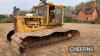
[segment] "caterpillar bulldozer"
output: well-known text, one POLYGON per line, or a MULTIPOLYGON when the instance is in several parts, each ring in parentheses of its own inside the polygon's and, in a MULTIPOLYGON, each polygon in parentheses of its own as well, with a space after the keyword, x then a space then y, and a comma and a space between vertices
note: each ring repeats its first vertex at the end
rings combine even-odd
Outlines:
POLYGON ((64 6, 62 5, 56 5, 52 3, 48 2, 47 2, 44 0, 39 4, 40 5, 35 6, 35 9, 36 13, 34 14, 28 14, 24 16, 16 15, 15 18, 14 26, 14 30, 9 31, 9 33, 7 35, 7 39, 9 42, 10 43, 11 43, 13 47, 11 47, 15 50, 17 51, 15 52, 22 53, 26 51, 27 50, 31 50, 29 51, 33 50, 30 48, 40 47, 48 45, 62 41, 67 40, 65 39, 70 39, 74 37, 78 37, 80 34, 81 33, 77 30, 73 28, 74 29, 66 28, 63 27, 64 23, 63 20, 64 22, 64 6))

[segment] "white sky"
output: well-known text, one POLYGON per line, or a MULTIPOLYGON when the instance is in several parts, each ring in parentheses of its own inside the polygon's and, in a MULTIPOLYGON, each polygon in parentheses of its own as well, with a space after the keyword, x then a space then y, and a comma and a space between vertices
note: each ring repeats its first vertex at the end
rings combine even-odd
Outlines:
MULTIPOLYGON (((39 0, 0 0, 0 14, 8 14, 12 13, 13 7, 15 6, 24 10, 28 10, 32 8, 32 6, 38 4, 39 2, 39 0)), ((91 0, 48 0, 48 2, 54 2, 56 4, 61 4, 67 6, 74 6, 82 2, 87 2, 91 0)))

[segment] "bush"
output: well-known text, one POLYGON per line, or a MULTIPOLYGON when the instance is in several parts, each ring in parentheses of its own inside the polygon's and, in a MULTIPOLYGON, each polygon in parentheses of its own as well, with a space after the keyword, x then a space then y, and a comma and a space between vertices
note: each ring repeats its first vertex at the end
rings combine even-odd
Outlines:
POLYGON ((65 18, 64 21, 66 23, 91 23, 88 21, 81 21, 77 19, 67 18, 65 18))
POLYGON ((100 16, 99 15, 96 19, 96 20, 100 20, 100 16))
POLYGON ((6 19, 2 19, 0 22, 1 23, 13 23, 13 19, 7 18, 6 19))
POLYGON ((12 17, 11 16, 1 15, 0 16, 0 23, 12 23, 14 21, 12 17))

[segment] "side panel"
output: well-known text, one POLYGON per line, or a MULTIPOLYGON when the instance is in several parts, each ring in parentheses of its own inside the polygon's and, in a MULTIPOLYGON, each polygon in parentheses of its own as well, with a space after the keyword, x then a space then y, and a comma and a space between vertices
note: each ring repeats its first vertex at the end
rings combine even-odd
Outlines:
POLYGON ((23 22, 23 17, 21 16, 16 16, 16 20, 17 24, 16 22, 17 30, 17 32, 21 32, 25 29, 22 28, 24 27, 23 24, 22 20, 23 22))
POLYGON ((24 16, 18 16, 16 17, 17 21, 17 25, 16 23, 17 28, 17 32, 31 32, 45 28, 44 27, 42 24, 43 24, 42 20, 43 22, 42 18, 40 21, 40 18, 36 17, 38 18, 24 16), (27 19, 29 20, 26 20, 27 19))

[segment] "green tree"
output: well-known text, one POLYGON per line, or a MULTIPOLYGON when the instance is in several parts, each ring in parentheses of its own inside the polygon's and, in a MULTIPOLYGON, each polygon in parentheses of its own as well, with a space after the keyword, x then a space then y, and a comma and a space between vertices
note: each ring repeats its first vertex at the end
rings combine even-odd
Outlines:
POLYGON ((20 11, 20 8, 17 8, 15 5, 13 8, 13 15, 16 16, 18 11, 20 11))
POLYGON ((73 11, 73 7, 70 6, 66 6, 65 9, 65 15, 70 15, 73 11))
POLYGON ((0 15, 0 22, 4 19, 7 17, 4 15, 0 15))
POLYGON ((100 0, 96 0, 97 4, 97 6, 100 6, 100 0))

